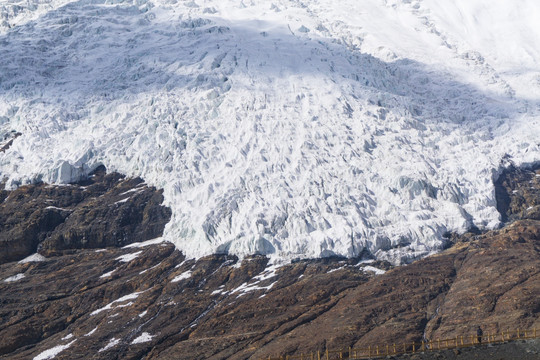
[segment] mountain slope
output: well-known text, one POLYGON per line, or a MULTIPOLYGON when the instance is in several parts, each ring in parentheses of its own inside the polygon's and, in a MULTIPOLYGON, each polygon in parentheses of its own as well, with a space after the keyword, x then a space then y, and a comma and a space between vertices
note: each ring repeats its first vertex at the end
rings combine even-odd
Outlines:
MULTIPOLYGON (((138 209, 144 198, 153 198, 145 212, 157 236, 162 231, 168 212, 159 205, 161 193, 136 179, 125 179, 116 174, 93 177, 93 184, 62 186, 34 185, 1 194, 7 198, 0 205, 0 215, 5 218, 19 204, 47 202, 55 205, 48 211, 70 211, 94 226, 83 226, 69 219, 45 235, 40 253, 0 264, 0 359, 42 359, 54 355, 57 359, 115 359, 258 359, 333 349, 360 347, 417 342, 474 335, 479 325, 486 336, 519 329, 530 331, 540 325, 540 172, 510 169, 503 173, 497 187, 499 194, 506 194, 509 200, 504 214, 515 221, 498 230, 454 237, 455 244, 451 248, 404 266, 392 267, 387 262, 363 259, 330 258, 298 261, 275 266, 264 256, 245 257, 242 261, 231 255, 214 255, 198 259, 188 259, 171 244, 158 239, 142 242, 150 234, 117 226, 138 209), (59 234, 70 234, 71 246, 55 240, 59 234), (65 194, 70 192, 84 194, 67 205, 65 194), (113 238, 112 231, 125 235, 107 243, 95 240, 113 238), (82 232, 90 242, 80 241, 82 232)), ((538 359, 538 345, 514 349, 509 358, 538 359)), ((489 358, 494 349, 478 348, 470 357, 489 358)), ((47 219, 50 215, 38 208, 33 219, 47 219)), ((19 217, 19 226, 38 222, 19 217)), ((6 247, 0 247, 0 261, 5 260, 6 247)), ((441 356, 430 353, 431 358, 441 356)))
POLYGON ((0 153, 0 174, 7 179, 7 188, 37 181, 64 183, 80 180, 100 165, 126 174, 143 177, 152 185, 164 189, 165 203, 172 208, 172 219, 163 234, 190 258, 223 251, 241 256, 258 253, 288 259, 334 255, 356 256, 366 249, 381 259, 399 263, 442 249, 446 232, 462 232, 473 226, 490 229, 500 225, 493 185, 504 159, 510 158, 518 165, 539 161, 539 35, 536 17, 540 6, 534 1, 515 1, 511 10, 504 1, 457 1, 443 6, 434 1, 241 1, 52 1, 46 2, 2 3, 0 43, 0 127, 3 134, 22 133, 4 153, 0 153))

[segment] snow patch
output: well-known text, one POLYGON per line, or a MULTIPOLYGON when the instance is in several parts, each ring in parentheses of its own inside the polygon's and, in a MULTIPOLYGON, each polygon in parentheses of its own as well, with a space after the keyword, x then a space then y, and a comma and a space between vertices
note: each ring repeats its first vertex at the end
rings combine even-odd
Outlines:
POLYGON ((367 260, 362 260, 358 262, 356 266, 358 266, 363 264, 367 264, 375 262, 375 260, 373 259, 365 259, 367 260))
POLYGON ((52 348, 44 351, 32 359, 35 360, 45 360, 52 359, 61 352, 66 349, 70 347, 76 340, 73 340, 73 341, 67 344, 63 345, 59 345, 52 348))
POLYGON ((140 272, 139 271, 139 275, 141 275, 147 272, 152 270, 162 264, 162 262, 159 263, 155 265, 150 268, 144 270, 140 272))
POLYGON ((114 273, 116 270, 117 269, 113 269, 113 270, 103 274, 98 278, 106 278, 111 276, 113 272, 114 273))
POLYGON ((15 275, 4 279, 4 282, 14 282, 22 279, 25 278, 25 274, 21 273, 19 273, 15 275))
POLYGON ((120 341, 120 339, 112 338, 105 347, 101 348, 98 352, 101 352, 106 351, 112 348, 117 345, 120 341))
POLYGON ((187 259, 183 261, 175 266, 175 269, 179 268, 188 261, 187 260, 187 259))
POLYGON ((98 328, 99 327, 95 327, 95 328, 83 336, 90 336, 96 332, 98 328))
POLYGON ((126 191, 118 195, 121 196, 132 193, 137 193, 141 192, 145 190, 145 187, 138 187, 126 191))
POLYGON ((153 337, 153 336, 146 332, 143 332, 140 336, 134 339, 131 344, 137 344, 151 341, 153 337))
MULTIPOLYGON (((104 311, 112 309, 114 304, 124 302, 130 300, 136 299, 142 292, 137 292, 135 293, 129 294, 122 297, 112 302, 101 308, 94 311, 89 315, 93 316, 96 315, 104 311)), ((129 302, 129 303, 121 305, 117 305, 116 307, 124 307, 128 306, 132 304, 132 302, 129 302)))
POLYGON ((192 275, 192 271, 186 271, 172 279, 171 282, 177 282, 182 280, 189 279, 192 275))
POLYGON ((252 278, 257 282, 260 282, 271 278, 277 275, 276 273, 279 268, 283 266, 284 265, 279 264, 275 264, 268 267, 258 275, 252 278))
POLYGON ((277 264, 270 266, 258 275, 252 278, 251 283, 249 282, 244 283, 235 289, 229 292, 231 294, 240 293, 238 297, 242 296, 250 292, 260 290, 268 291, 278 282, 276 281, 267 286, 258 286, 259 283, 265 280, 271 279, 277 275, 276 272, 283 265, 277 264))
POLYGON ((132 243, 123 247, 123 249, 132 248, 140 248, 165 242, 166 241, 163 237, 159 237, 157 238, 141 242, 132 243))
POLYGON ((53 206, 48 206, 44 209, 52 209, 64 211, 72 211, 69 209, 61 208, 53 206))
POLYGON ((20 264, 31 262, 41 262, 46 260, 47 259, 43 256, 37 253, 35 253, 23 259, 18 262, 20 264))
POLYGON ((375 273, 377 275, 381 275, 385 273, 387 271, 368 265, 361 268, 365 271, 369 271, 375 273))
POLYGON ((269 290, 278 282, 276 281, 267 286, 259 286, 255 285, 259 282, 251 284, 245 283, 244 283, 237 288, 231 291, 230 294, 238 293, 240 294, 236 297, 240 297, 247 294, 248 293, 254 291, 258 291, 260 290, 267 291, 269 290))
POLYGON ((138 252, 122 255, 114 259, 117 260, 118 260, 122 262, 129 262, 133 260, 139 256, 142 252, 143 251, 138 251, 138 252))

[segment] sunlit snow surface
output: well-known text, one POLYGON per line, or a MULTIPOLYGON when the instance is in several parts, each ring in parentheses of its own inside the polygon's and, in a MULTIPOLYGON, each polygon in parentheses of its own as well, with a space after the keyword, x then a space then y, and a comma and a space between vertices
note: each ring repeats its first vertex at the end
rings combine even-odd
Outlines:
POLYGON ((39 180, 58 183, 73 182, 100 164, 126 174, 142 176, 149 184, 165 189, 165 202, 174 212, 164 236, 192 258, 220 251, 243 255, 260 252, 284 259, 333 255, 357 256, 365 246, 378 257, 399 262, 439 250, 445 231, 463 231, 471 225, 491 229, 499 224, 492 183, 505 160, 520 165, 539 161, 540 41, 540 2, 534 0, 385 1, 381 0, 243 1, 211 0, 129 1, 1 0, 0 7, 0 136, 14 130, 23 133, 6 153, 0 153, 0 176, 8 178, 8 187, 39 180))

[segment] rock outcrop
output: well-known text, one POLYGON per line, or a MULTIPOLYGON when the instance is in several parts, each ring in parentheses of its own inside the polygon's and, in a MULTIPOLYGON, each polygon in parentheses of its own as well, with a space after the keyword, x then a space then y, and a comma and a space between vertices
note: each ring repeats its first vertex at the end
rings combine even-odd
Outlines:
POLYGON ((104 168, 100 167, 85 182, 63 186, 53 186, 42 184, 23 186, 12 192, 2 191, 0 197, 0 264, 10 261, 17 261, 39 250, 41 254, 49 255, 68 249, 101 248, 112 246, 123 246, 135 241, 141 241, 155 238, 161 235, 165 224, 170 220, 171 210, 161 205, 163 199, 162 192, 146 185, 141 178, 127 179, 118 173, 106 174, 104 168))
POLYGON ((532 169, 523 169, 512 166, 502 173, 495 184, 497 204, 500 213, 504 222, 509 222, 522 219, 529 219, 540 220, 540 172, 532 169))
POLYGON ((10 131, 12 132, 7 133, 0 142, 0 152, 6 152, 13 144, 14 140, 18 137, 22 135, 20 132, 14 131, 10 131))
MULTIPOLYGON (((30 359, 55 352, 55 359, 259 359, 273 356, 333 348, 450 337, 470 333, 479 325, 486 333, 515 328, 540 328, 540 221, 529 214, 538 198, 532 195, 537 172, 531 171, 525 176, 519 172, 506 174, 505 190, 509 197, 508 218, 514 221, 499 230, 453 237, 455 244, 447 250, 405 266, 393 268, 387 263, 364 259, 331 258, 296 262, 280 266, 269 264, 269 259, 259 256, 239 260, 232 256, 216 255, 197 260, 187 259, 171 244, 154 241, 140 242, 160 233, 167 212, 159 206, 160 193, 146 195, 144 204, 155 204, 154 210, 145 216, 144 210, 131 209, 133 223, 120 221, 127 210, 121 210, 123 196, 139 194, 140 180, 119 179, 117 175, 102 175, 111 184, 102 186, 104 196, 84 197, 82 189, 72 191, 79 201, 63 200, 47 206, 72 209, 68 218, 51 216, 50 223, 57 224, 50 231, 46 220, 37 221, 37 243, 44 258, 34 257, 37 261, 7 262, 0 266, 0 358, 30 359), (145 233, 136 222, 157 218, 153 232, 145 233), (517 205, 516 194, 525 202, 517 205), (109 205, 98 206, 99 200, 109 205), (100 225, 106 219, 110 225, 100 225)), ((5 192, 3 206, 24 207, 20 195, 31 201, 36 190, 5 192)), ((69 187, 50 187, 40 184, 36 189, 63 194, 69 187)), ((11 229, 26 227, 10 218, 11 229)), ((23 224, 35 224, 22 217, 23 224)))

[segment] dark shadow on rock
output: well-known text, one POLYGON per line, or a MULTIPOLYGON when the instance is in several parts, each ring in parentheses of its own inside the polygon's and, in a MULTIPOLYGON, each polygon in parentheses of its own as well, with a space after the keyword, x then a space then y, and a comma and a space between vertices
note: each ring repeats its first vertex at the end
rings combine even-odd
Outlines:
POLYGON ((525 167, 519 168, 512 165, 504 169, 494 184, 497 204, 497 209, 501 215, 502 222, 506 223, 518 220, 523 220, 527 219, 540 220, 540 164, 530 167, 525 167))

